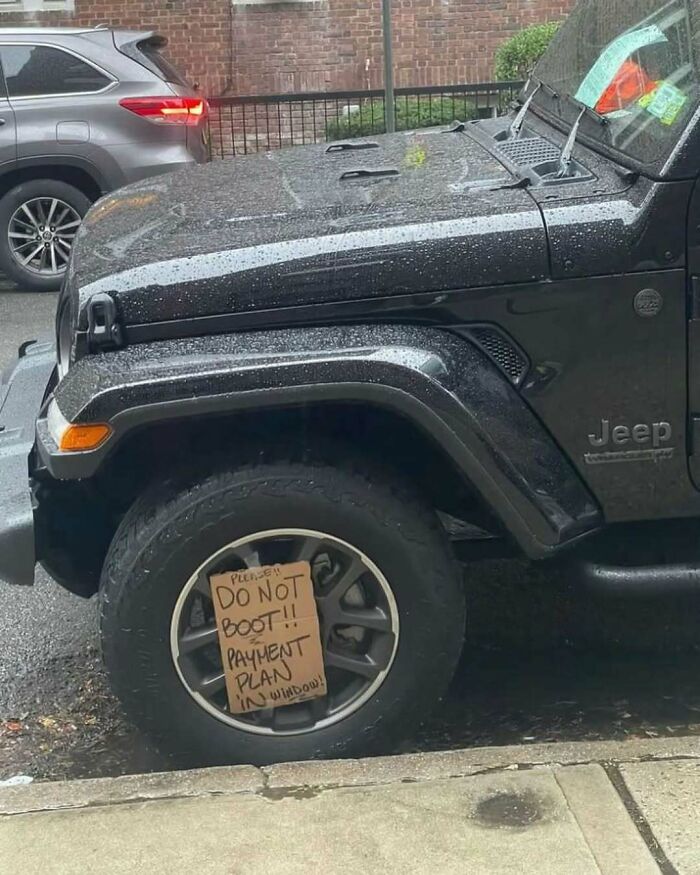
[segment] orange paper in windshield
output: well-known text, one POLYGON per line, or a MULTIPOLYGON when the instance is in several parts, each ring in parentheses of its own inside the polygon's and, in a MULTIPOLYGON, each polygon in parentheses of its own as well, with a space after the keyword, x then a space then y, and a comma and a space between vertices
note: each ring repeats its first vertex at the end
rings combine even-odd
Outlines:
POLYGON ((622 66, 611 83, 602 96, 595 107, 597 112, 603 115, 623 109, 656 89, 657 83, 649 78, 640 65, 628 59, 622 66))

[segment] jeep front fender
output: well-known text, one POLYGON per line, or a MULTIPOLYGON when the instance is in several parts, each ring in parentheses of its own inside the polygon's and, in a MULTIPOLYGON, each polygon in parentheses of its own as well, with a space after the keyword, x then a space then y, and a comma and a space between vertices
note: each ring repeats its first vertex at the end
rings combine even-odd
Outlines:
POLYGON ((60 453, 43 418, 37 425, 39 455, 53 477, 61 479, 91 478, 128 432, 152 423, 238 411, 341 401, 359 402, 391 410, 410 420, 440 446, 530 557, 542 556, 601 525, 601 511, 571 464, 504 374, 473 342, 442 329, 382 325, 280 330, 158 342, 85 358, 73 366, 55 391, 54 400, 65 420, 77 424, 107 422, 114 433, 104 445, 90 452, 60 453))

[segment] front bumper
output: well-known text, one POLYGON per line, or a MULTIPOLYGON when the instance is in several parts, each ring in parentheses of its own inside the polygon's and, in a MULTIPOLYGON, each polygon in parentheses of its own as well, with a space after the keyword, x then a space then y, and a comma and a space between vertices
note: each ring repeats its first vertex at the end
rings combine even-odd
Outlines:
POLYGON ((12 371, 0 384, 0 579, 16 584, 29 585, 33 584, 36 559, 34 528, 34 512, 29 479, 29 457, 35 441, 35 423, 46 396, 47 389, 56 365, 55 349, 52 344, 35 343, 28 346, 12 371))

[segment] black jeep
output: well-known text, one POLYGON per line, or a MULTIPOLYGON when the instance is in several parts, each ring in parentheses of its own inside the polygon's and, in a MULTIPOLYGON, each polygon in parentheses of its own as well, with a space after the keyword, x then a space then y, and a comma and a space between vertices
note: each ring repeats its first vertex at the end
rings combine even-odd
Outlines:
POLYGON ((38 559, 62 585, 86 597, 99 590, 104 654, 115 688, 133 718, 165 746, 200 762, 263 762, 384 750, 423 719, 447 687, 462 646, 465 616, 463 566, 481 556, 517 552, 536 561, 561 556, 568 573, 608 591, 670 593, 696 586, 700 578, 697 521, 700 511, 700 0, 586 0, 577 5, 508 117, 240 159, 135 184, 97 203, 79 234, 58 307, 56 349, 25 344, 15 371, 0 392, 0 575, 30 585, 38 559), (318 610, 326 694, 234 713, 227 692, 210 581, 215 574, 308 561, 318 610))

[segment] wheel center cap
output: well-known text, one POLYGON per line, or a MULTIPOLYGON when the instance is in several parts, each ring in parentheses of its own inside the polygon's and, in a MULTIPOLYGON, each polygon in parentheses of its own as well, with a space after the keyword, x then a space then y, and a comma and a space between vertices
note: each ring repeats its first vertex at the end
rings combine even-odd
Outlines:
POLYGON ((48 242, 52 240, 54 235, 53 234, 50 230, 45 230, 42 235, 44 240, 48 242))

